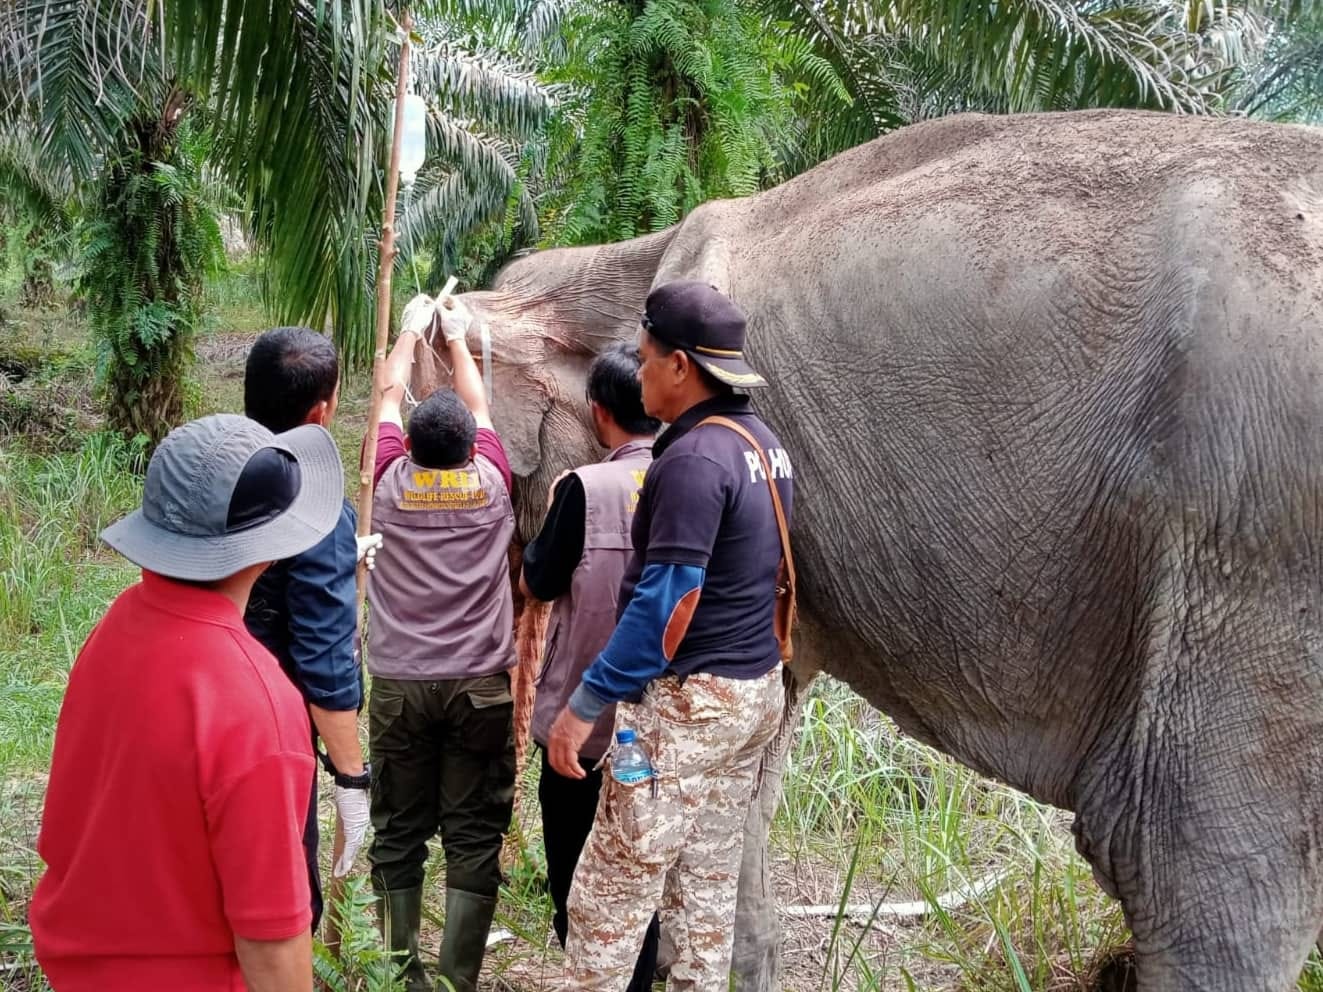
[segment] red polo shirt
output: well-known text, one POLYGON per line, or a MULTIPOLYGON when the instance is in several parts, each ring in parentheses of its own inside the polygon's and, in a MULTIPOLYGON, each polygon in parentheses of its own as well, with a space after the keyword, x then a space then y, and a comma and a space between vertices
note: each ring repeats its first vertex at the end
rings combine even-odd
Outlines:
POLYGON ((310 929, 309 890, 301 840, 313 772, 308 720, 299 696, 268 652, 248 633, 234 604, 220 594, 144 572, 142 582, 121 594, 87 640, 72 671, 59 719, 38 850, 48 867, 32 898, 30 921, 37 958, 58 992, 223 992, 245 989, 234 950, 234 937, 280 941, 310 929))

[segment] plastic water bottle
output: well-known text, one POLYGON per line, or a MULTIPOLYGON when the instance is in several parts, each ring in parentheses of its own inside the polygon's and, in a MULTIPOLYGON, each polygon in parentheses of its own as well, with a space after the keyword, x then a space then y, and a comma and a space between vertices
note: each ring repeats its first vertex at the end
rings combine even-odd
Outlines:
POLYGON ((631 786, 645 783, 653 778, 653 770, 647 753, 643 746, 636 741, 635 731, 631 729, 623 729, 616 732, 616 744, 611 757, 611 772, 616 781, 631 786))

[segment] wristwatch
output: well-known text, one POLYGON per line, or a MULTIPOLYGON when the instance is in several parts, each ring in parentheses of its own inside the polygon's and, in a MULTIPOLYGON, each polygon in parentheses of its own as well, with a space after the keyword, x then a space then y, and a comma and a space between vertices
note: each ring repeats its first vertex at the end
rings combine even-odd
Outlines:
POLYGON ((334 770, 333 775, 334 784, 342 788, 365 790, 370 788, 372 779, 370 764, 365 763, 363 770, 359 775, 346 775, 334 770))
POLYGON ((339 772, 331 761, 329 755, 319 749, 318 756, 326 771, 331 774, 335 785, 343 788, 365 790, 369 788, 372 780, 370 763, 365 763, 362 772, 356 775, 349 775, 339 772))

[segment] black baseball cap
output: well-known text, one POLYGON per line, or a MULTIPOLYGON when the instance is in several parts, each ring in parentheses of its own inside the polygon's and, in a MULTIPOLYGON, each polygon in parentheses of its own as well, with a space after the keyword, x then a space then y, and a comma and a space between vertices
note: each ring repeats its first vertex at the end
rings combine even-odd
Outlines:
POLYGON ((744 312, 732 301, 712 286, 700 281, 684 280, 667 283, 652 290, 647 298, 641 323, 644 329, 657 340, 682 351, 720 382, 736 387, 751 388, 766 386, 766 380, 746 362, 743 351, 747 321, 744 312))

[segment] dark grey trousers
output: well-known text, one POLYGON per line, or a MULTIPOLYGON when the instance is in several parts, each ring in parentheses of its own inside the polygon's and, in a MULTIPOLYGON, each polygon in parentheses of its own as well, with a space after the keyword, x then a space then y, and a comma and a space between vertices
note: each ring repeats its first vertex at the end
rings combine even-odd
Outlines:
POLYGON ((375 836, 369 852, 374 888, 382 892, 422 886, 428 842, 439 830, 445 855, 447 887, 485 896, 496 896, 501 880, 498 856, 512 817, 515 771, 512 698, 508 673, 470 679, 414 681, 374 678, 369 703, 370 759, 374 768, 370 810, 375 836))

